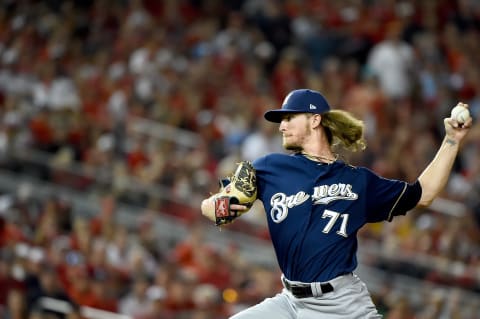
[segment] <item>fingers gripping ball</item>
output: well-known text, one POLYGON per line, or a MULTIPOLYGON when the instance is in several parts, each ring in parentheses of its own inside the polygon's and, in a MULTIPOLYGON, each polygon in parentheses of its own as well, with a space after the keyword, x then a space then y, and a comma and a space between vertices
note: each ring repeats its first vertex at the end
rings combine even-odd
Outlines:
MULTIPOLYGON (((238 204, 246 206, 250 208, 257 197, 256 174, 251 162, 246 161, 242 161, 238 166, 234 174, 229 178, 230 182, 219 190, 221 191, 215 196, 215 217, 217 226, 229 223, 245 212, 236 211, 231 209, 231 204, 238 204)), ((220 185, 223 186, 225 180, 223 180, 220 185)))
POLYGON ((470 113, 466 104, 460 103, 459 103, 452 109, 451 114, 451 119, 456 120, 459 124, 463 124, 467 122, 470 118, 470 113))

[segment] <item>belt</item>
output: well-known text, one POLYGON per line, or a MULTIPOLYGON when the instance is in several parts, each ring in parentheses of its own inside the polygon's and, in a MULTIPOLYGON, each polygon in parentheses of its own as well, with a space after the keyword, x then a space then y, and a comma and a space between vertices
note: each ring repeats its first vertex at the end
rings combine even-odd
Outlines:
POLYGON ((282 280, 284 287, 288 290, 297 298, 306 298, 310 297, 319 296, 323 294, 331 292, 334 290, 333 286, 329 282, 323 283, 315 283, 316 288, 321 290, 321 293, 314 293, 312 290, 312 286, 308 284, 302 285, 295 284, 291 284, 286 278, 282 276, 282 280))

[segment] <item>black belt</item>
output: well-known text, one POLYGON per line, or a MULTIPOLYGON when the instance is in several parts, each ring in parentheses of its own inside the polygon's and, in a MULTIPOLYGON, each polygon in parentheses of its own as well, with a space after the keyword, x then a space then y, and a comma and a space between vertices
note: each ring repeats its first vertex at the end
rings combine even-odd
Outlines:
MULTIPOLYGON (((283 278, 283 282, 286 289, 290 291, 296 298, 304 298, 313 297, 314 295, 313 293, 310 285, 293 285, 288 282, 285 278, 283 278)), ((334 290, 333 286, 329 283, 321 283, 320 286, 322 293, 323 294, 331 292, 334 290)))

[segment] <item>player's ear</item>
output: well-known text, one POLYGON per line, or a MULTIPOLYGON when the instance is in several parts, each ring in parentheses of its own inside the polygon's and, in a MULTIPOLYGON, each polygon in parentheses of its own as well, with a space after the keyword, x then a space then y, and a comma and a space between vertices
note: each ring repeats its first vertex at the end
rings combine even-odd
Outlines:
POLYGON ((311 117, 311 127, 313 128, 317 128, 319 125, 320 127, 321 119, 322 118, 320 114, 313 114, 311 117))

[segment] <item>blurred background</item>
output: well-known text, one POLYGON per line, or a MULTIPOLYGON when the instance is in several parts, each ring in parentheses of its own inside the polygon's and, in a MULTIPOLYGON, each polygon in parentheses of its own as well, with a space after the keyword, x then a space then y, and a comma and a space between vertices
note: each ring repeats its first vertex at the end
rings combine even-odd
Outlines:
MULTIPOLYGON (((480 117, 480 0, 336 0, 162 0, 0 0, 0 318, 15 319, 87 318, 92 319, 223 319, 280 291, 280 273, 271 247, 261 204, 221 231, 200 215, 200 201, 217 190, 217 179, 231 174, 238 160, 250 160, 269 152, 282 152, 277 126, 263 120, 265 110, 278 107, 289 90, 306 87, 323 92, 333 107, 350 111, 367 123, 367 151, 342 156, 352 164, 365 166, 386 177, 413 181, 433 157, 443 137, 443 120, 458 101, 469 104, 474 120, 480 117)), ((415 210, 393 222, 367 225, 360 233, 359 274, 366 284, 385 319, 480 318, 480 125, 476 122, 455 164, 448 186, 428 210, 415 210)))

